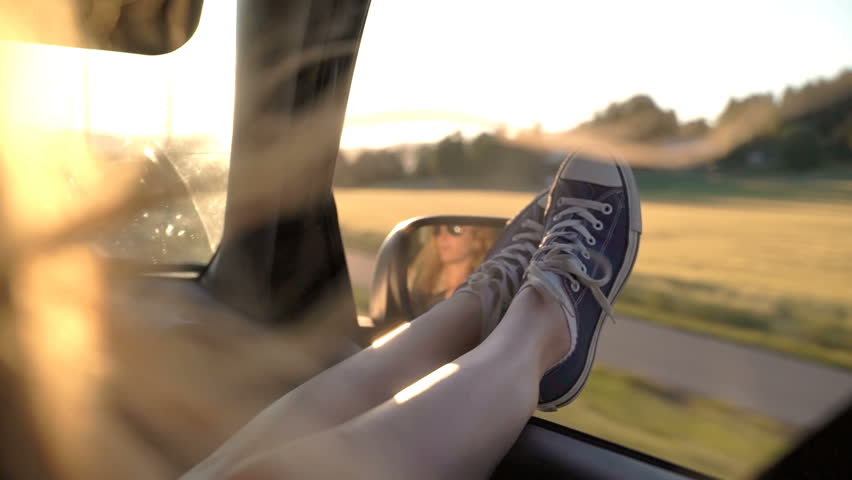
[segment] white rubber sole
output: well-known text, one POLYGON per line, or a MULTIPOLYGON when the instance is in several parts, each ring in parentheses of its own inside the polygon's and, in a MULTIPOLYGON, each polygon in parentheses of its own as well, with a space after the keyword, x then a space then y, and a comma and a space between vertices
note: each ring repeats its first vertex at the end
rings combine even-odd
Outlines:
MULTIPOLYGON (((624 183, 630 218, 630 230, 628 234, 628 243, 623 265, 615 277, 612 290, 608 296, 610 304, 614 303, 624 286, 631 273, 638 254, 639 244, 642 229, 641 210, 638 188, 631 168, 622 160, 614 158, 624 183)), ((537 405, 539 410, 545 412, 553 412, 573 401, 582 391, 591 372, 593 364, 600 332, 605 321, 606 312, 602 311, 597 323, 595 329, 587 355, 584 369, 579 380, 568 392, 554 400, 537 405)))

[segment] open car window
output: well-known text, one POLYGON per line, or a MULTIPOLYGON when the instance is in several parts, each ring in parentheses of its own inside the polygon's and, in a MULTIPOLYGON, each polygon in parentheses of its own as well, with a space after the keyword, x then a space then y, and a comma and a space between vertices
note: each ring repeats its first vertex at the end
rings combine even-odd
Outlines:
POLYGON ((559 163, 569 151, 616 152, 634 166, 643 203, 644 232, 636 270, 616 306, 617 320, 604 327, 595 369, 580 399, 561 411, 540 417, 713 476, 745 479, 771 464, 852 398, 852 303, 847 291, 852 279, 852 43, 849 5, 833 2, 607 2, 589 3, 410 2, 373 0, 355 72, 335 180, 335 193, 358 307, 366 314, 374 257, 384 236, 399 222, 418 215, 481 215, 511 217, 548 184, 559 163))
MULTIPOLYGON (((30 144, 45 145, 43 155, 57 154, 48 145, 76 145, 99 169, 98 175, 109 175, 125 185, 126 193, 142 193, 146 200, 114 221, 112 227, 93 240, 104 254, 136 262, 160 264, 207 264, 222 237, 233 114, 235 61, 235 2, 205 2, 198 29, 187 43, 174 52, 155 56, 11 42, 4 42, 0 48, 19 59, 15 79, 3 99, 17 135, 38 139, 30 144)), ((86 180, 69 171, 67 182, 82 184, 86 180)), ((79 195, 87 195, 82 185, 79 195)))

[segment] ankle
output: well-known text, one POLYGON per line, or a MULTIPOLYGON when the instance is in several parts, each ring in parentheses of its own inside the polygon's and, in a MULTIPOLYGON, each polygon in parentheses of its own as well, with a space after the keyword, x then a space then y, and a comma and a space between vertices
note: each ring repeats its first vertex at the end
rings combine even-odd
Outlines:
POLYGON ((534 288, 522 288, 510 306, 504 321, 511 319, 521 331, 519 335, 531 338, 538 352, 540 371, 542 375, 567 355, 571 344, 571 335, 568 329, 565 314, 557 302, 549 297, 542 294, 534 288))

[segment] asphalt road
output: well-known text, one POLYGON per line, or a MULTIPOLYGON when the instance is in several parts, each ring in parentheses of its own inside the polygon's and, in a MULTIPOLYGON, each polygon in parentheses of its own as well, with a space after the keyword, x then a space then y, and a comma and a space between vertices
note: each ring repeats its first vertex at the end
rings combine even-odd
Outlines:
MULTIPOLYGON (((852 400, 852 373, 760 349, 619 316, 615 322, 604 326, 598 348, 597 360, 600 364, 643 377, 661 385, 713 398, 770 416, 796 427, 818 426, 833 412, 852 400)), ((373 257, 356 251, 347 251, 347 260, 352 282, 356 287, 370 288, 374 264, 373 257)))
POLYGON ((656 383, 715 398, 776 418, 792 425, 804 427, 820 425, 830 413, 852 400, 852 374, 847 372, 768 351, 633 319, 618 317, 615 324, 605 325, 599 345, 597 360, 602 364, 650 379, 656 383))

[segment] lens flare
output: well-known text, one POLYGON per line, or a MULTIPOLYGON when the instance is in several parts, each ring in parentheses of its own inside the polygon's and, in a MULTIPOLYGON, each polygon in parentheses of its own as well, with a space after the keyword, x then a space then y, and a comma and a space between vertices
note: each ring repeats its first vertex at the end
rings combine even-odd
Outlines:
POLYGON ((445 365, 434 371, 398 393, 393 397, 397 404, 401 404, 422 393, 435 385, 442 380, 450 376, 459 370, 460 366, 454 363, 450 363, 445 365))
POLYGON ((372 345, 373 348, 379 348, 387 343, 395 337, 410 327, 410 323, 406 322, 395 329, 374 341, 372 345))

